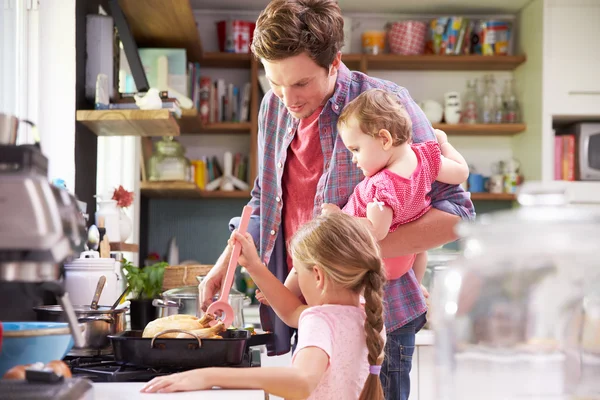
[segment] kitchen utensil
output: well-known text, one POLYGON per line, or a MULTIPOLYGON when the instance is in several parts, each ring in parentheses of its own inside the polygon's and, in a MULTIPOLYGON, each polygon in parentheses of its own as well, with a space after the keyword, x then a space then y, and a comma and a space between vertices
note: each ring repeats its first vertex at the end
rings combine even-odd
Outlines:
POLYGON ((568 204, 570 186, 550 184, 524 184, 518 195, 519 207, 512 210, 482 215, 476 221, 459 225, 463 255, 436 277, 433 299, 434 305, 433 323, 436 333, 436 383, 438 396, 450 400, 478 400, 485 390, 487 400, 527 398, 546 399, 597 398, 600 391, 600 335, 597 330, 600 325, 600 272, 598 261, 598 244, 600 240, 600 207, 568 204))
MULTIPOLYGON (((46 363, 53 360, 61 360, 69 351, 73 345, 73 341, 68 324, 65 322, 2 322, 3 336, 3 347, 0 353, 0 377, 4 375, 9 369, 17 365, 24 365, 39 362, 46 363)), ((83 330, 83 325, 79 327, 83 330)))
MULTIPOLYGON (((234 313, 232 308, 228 301, 229 294, 232 285, 236 267, 237 267, 237 262, 241 252, 241 247, 240 243, 236 242, 231 256, 219 299, 208 307, 207 313, 211 313, 217 317, 211 324, 214 325, 217 319, 222 320, 226 327, 230 326, 234 319, 234 313)), ((244 206, 238 230, 240 234, 245 235, 252 211, 251 206, 244 206)))
POLYGON ((113 310, 117 308, 122 300, 127 294, 129 292, 130 288, 128 285, 126 288, 117 299, 113 304, 111 307, 111 310, 113 310))
MULTIPOLYGON (((95 355, 99 353, 104 354, 112 354, 111 343, 107 335, 119 333, 125 330, 125 316, 126 308, 118 308, 113 310, 108 306, 99 306, 97 310, 92 310, 89 305, 73 306, 78 322, 84 324, 85 328, 83 335, 83 346, 71 349, 68 355, 79 356, 95 355)), ((33 307, 39 321, 65 321, 65 316, 62 307, 55 305, 45 306, 33 307)))
POLYGON ((88 230, 87 245, 89 249, 89 250, 93 250, 97 251, 99 247, 100 239, 100 234, 97 226, 95 225, 91 225, 88 230))
MULTIPOLYGON (((171 289, 162 293, 162 299, 153 299, 153 305, 158 308, 159 312, 158 318, 181 314, 186 314, 200 317, 204 314, 198 307, 198 298, 199 292, 197 286, 187 286, 179 288, 171 289)), ((243 313, 243 307, 250 305, 250 299, 242 293, 231 287, 228 298, 230 304, 233 310, 234 318, 230 327, 241 329, 245 327, 243 313)))
POLYGON ((103 289, 106 282, 106 278, 103 274, 99 279, 90 307, 93 311, 98 309, 98 301, 102 292, 103 289))
POLYGON ((90 293, 94 293, 100 277, 105 276, 106 282, 98 302, 100 304, 110 304, 114 303, 123 290, 123 279, 120 262, 112 258, 100 258, 100 254, 96 251, 86 251, 81 253, 79 257, 68 263, 65 263, 65 288, 69 295, 73 304, 89 304, 90 298, 90 293))
POLYGON ((158 368, 162 367, 181 368, 193 368, 238 365, 242 360, 247 346, 262 345, 273 339, 271 333, 251 335, 247 330, 227 330, 221 334, 222 339, 176 338, 160 338, 160 335, 167 332, 161 332, 152 338, 142 338, 142 331, 126 331, 119 334, 109 336, 114 350, 115 361, 140 366, 158 368))

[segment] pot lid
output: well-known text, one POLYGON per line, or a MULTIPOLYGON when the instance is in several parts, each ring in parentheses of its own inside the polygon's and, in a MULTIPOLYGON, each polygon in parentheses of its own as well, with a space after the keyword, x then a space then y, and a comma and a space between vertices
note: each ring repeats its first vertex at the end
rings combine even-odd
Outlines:
MULTIPOLYGON (((98 310, 92 310, 90 305, 72 305, 75 312, 94 314, 119 313, 127 312, 127 308, 116 309, 112 310, 110 306, 98 306, 98 310)), ((45 311, 55 313, 62 313, 63 311, 62 306, 58 305, 47 305, 41 306, 34 307, 34 311, 45 311)))
MULTIPOLYGON (((199 294, 198 286, 184 286, 186 287, 181 287, 170 289, 164 292, 163 291, 163 296, 172 299, 197 299, 199 294)), ((239 297, 244 295, 233 287, 232 286, 229 296, 239 297)))
POLYGON ((65 263, 65 268, 71 269, 80 268, 105 268, 114 269, 116 260, 112 258, 100 258, 98 251, 85 251, 81 253, 80 257, 73 260, 71 262, 65 263))
POLYGON ((196 299, 199 294, 198 290, 198 286, 184 286, 186 287, 181 287, 170 289, 164 292, 163 291, 163 296, 173 299, 196 299))

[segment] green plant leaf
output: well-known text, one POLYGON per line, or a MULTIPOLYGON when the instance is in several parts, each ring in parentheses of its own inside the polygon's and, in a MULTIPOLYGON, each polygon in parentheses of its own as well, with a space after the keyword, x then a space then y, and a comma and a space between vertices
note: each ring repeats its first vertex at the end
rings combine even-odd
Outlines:
POLYGON ((165 268, 169 265, 165 262, 160 262, 156 264, 142 268, 133 265, 123 258, 122 264, 123 270, 126 272, 125 277, 127 281, 134 299, 152 299, 158 297, 162 291, 162 288, 165 268))

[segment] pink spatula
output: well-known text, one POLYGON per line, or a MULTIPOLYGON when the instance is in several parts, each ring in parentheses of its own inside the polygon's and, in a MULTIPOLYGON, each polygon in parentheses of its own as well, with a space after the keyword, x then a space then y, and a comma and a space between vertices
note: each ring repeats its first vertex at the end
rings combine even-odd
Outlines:
MULTIPOLYGON (((207 312, 219 317, 210 323, 211 326, 217 323, 220 319, 223 323, 227 329, 231 325, 234 319, 234 312, 228 300, 230 291, 237 266, 237 262, 241 252, 241 244, 236 242, 232 253, 219 299, 211 304, 208 308, 207 312)), ((246 233, 252 210, 251 206, 244 206, 240 223, 237 231, 243 235, 246 233)))

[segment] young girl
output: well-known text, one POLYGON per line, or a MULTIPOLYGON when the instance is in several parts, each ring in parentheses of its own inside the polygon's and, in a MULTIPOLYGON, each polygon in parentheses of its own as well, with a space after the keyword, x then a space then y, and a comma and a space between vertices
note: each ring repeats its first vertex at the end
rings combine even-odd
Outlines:
POLYGON ((377 243, 367 227, 355 218, 341 213, 320 216, 301 227, 290 242, 290 250, 301 291, 307 302, 307 307, 274 276, 260 260, 251 236, 233 232, 229 245, 236 241, 243 245, 239 263, 244 266, 280 318, 290 326, 299 328, 299 341, 292 359, 292 366, 285 368, 214 368, 198 369, 153 379, 144 387, 143 392, 167 392, 209 389, 215 386, 226 388, 262 389, 271 394, 289 399, 336 399, 384 400, 379 376, 383 355, 385 331, 383 327, 383 303, 382 298, 385 275, 377 243), (364 292, 365 305, 361 305, 361 296, 364 292))
MULTIPOLYGON (((436 130, 437 142, 412 143, 412 123, 404 107, 392 96, 380 89, 372 89, 363 93, 345 106, 338 119, 338 131, 346 147, 353 155, 353 162, 363 171, 365 178, 356 188, 343 209, 345 213, 359 217, 371 230, 379 242, 400 225, 408 223, 422 217, 431 207, 431 200, 428 195, 435 180, 449 184, 460 184, 467 180, 469 172, 467 163, 460 153, 449 143, 444 132, 436 130)), ((417 281, 421 283, 427 264, 426 253, 384 259, 388 280, 397 279, 413 268, 417 281)), ((323 213, 340 211, 335 204, 323 204, 323 213)))

